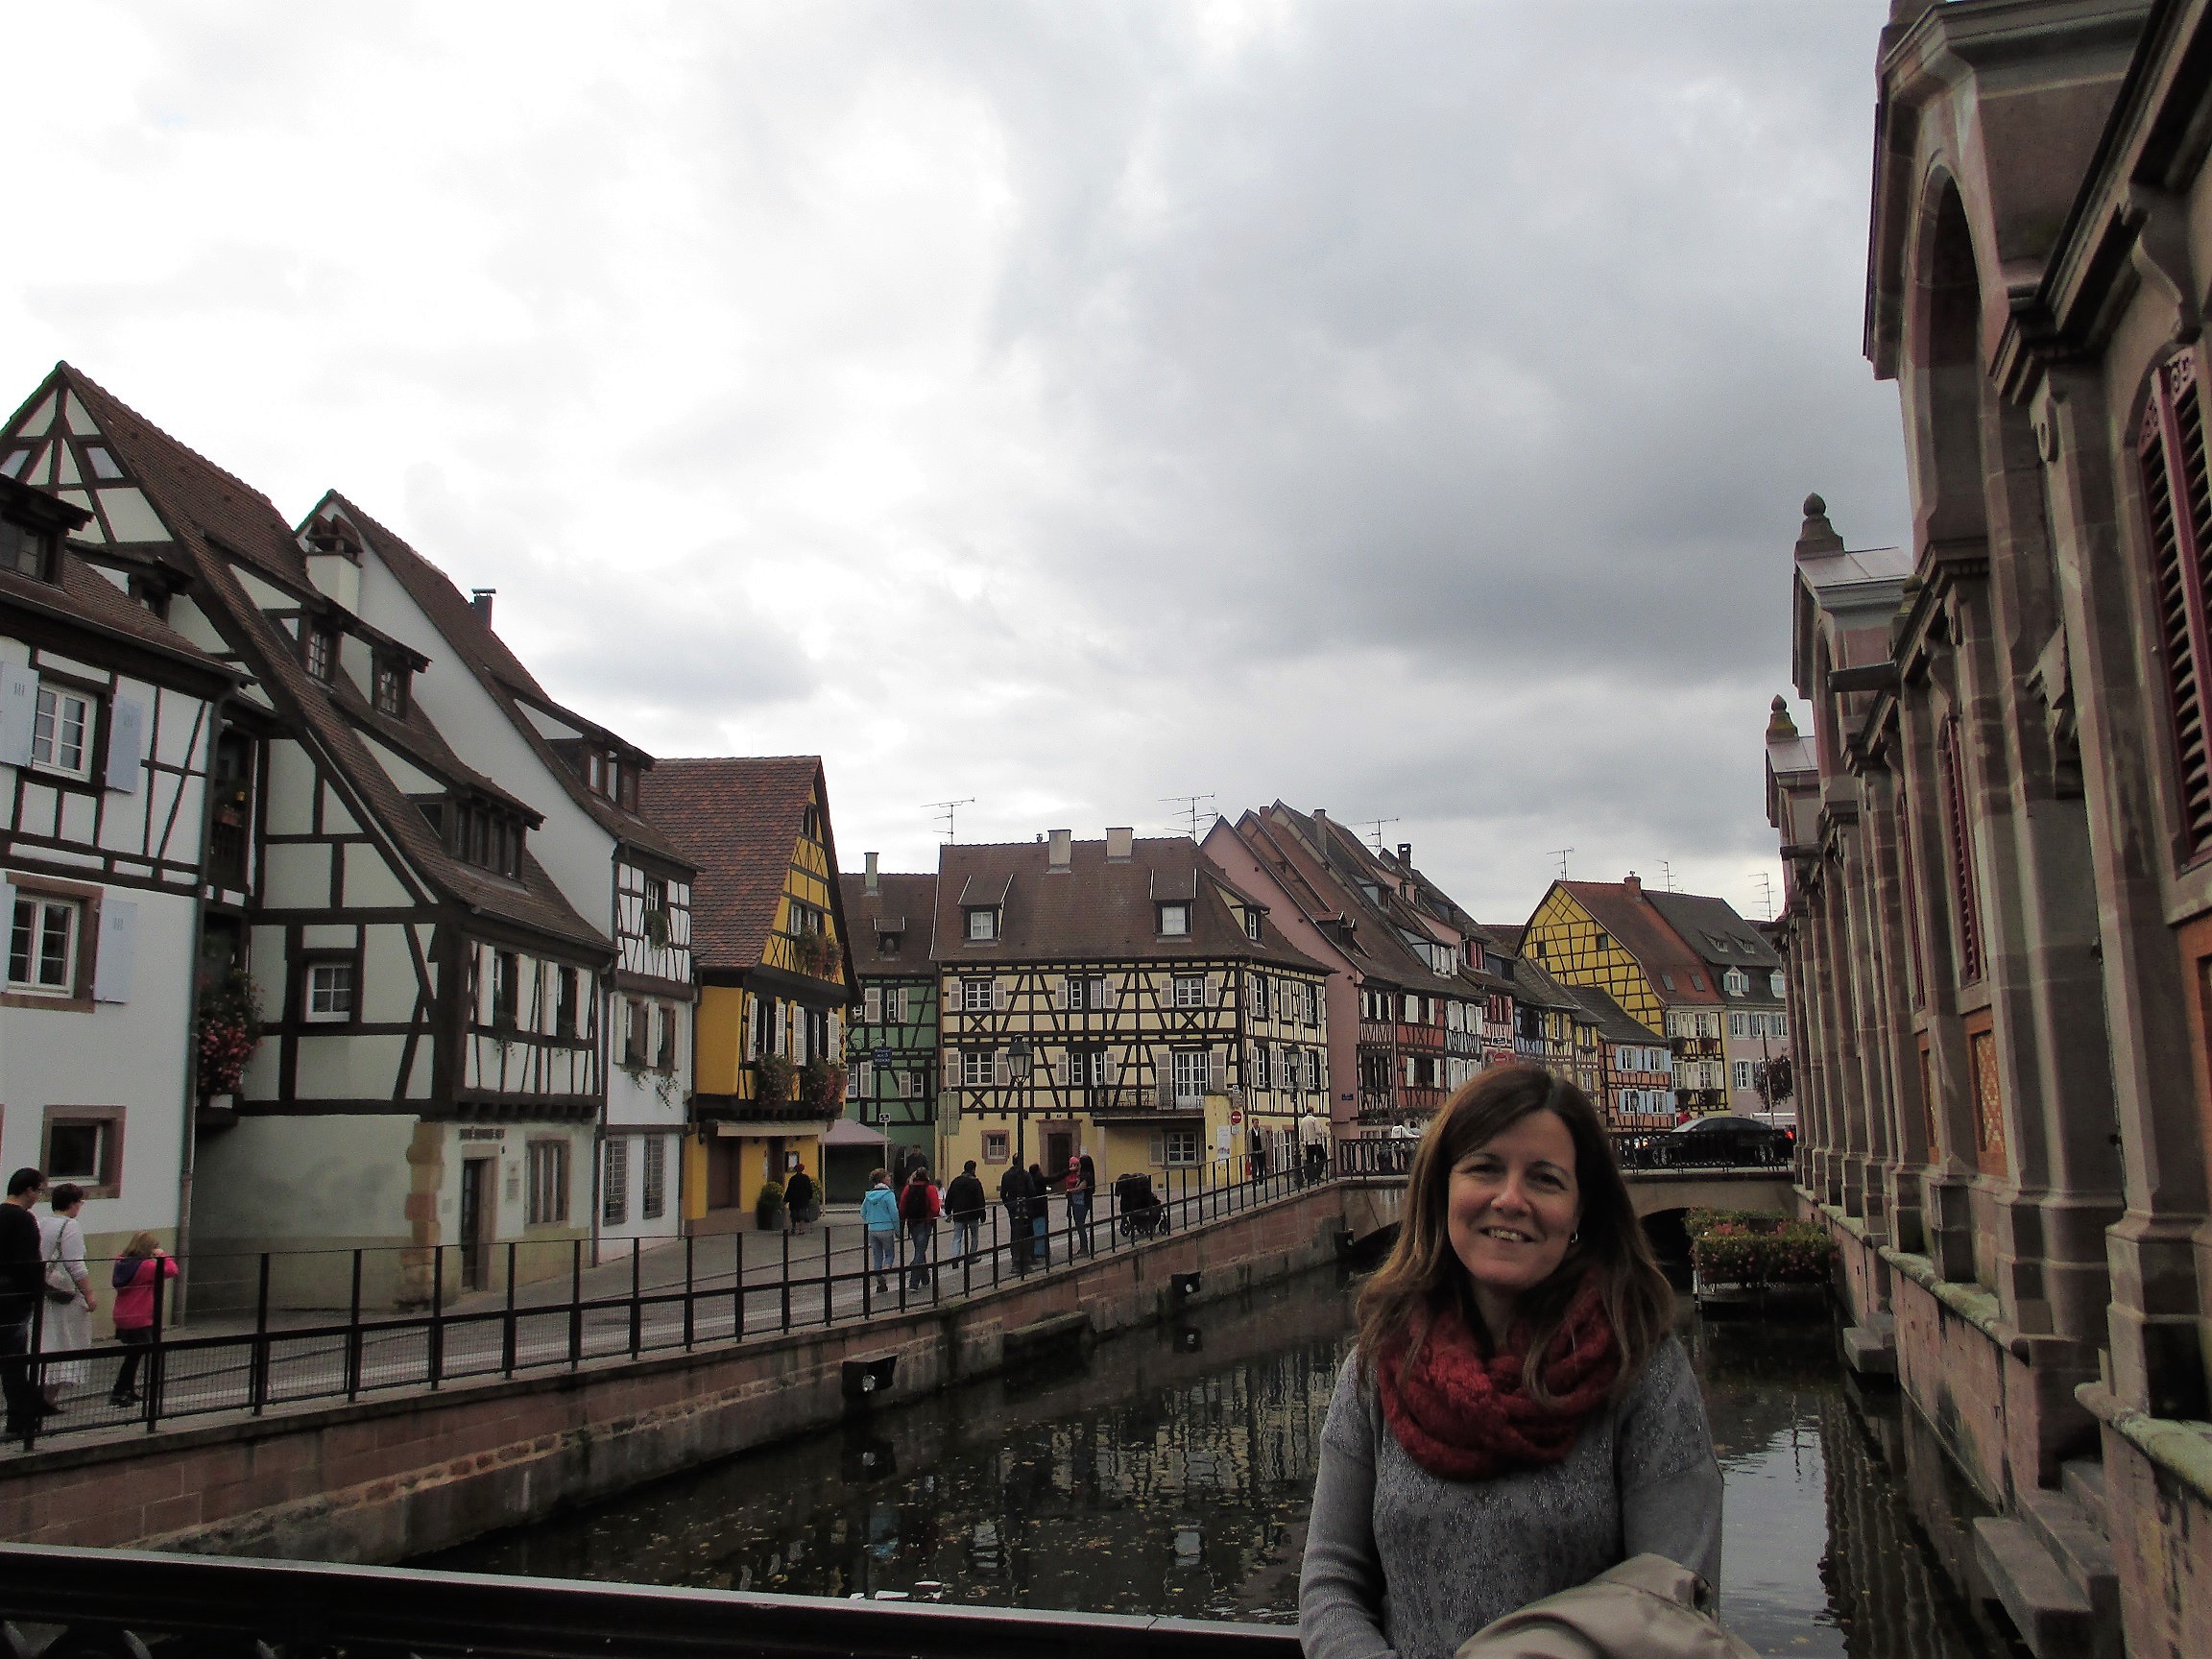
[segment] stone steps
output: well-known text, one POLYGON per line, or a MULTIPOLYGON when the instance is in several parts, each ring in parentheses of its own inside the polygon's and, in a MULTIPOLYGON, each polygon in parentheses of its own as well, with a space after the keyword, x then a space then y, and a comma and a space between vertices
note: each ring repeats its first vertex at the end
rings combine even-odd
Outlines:
POLYGON ((1993 1594, 2036 1659, 2120 1659, 2122 1645, 2119 1589, 2113 1555, 2102 1526, 2102 1471, 2068 1465, 2062 1489, 2032 1490, 2020 1495, 2013 1517, 1980 1519, 1974 1525, 1977 1559, 1993 1594))
POLYGON ((2099 1531, 2109 1537, 2109 1526, 2104 1470, 2101 1460, 2090 1458, 2070 1459, 2062 1465, 2062 1490, 2080 1505, 2099 1531))

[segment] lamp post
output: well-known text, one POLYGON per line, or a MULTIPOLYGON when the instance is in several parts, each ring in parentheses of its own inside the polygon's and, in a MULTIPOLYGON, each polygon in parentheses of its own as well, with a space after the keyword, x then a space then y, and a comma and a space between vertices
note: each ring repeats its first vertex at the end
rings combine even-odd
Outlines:
POLYGON ((1017 1124, 1016 1166, 1026 1168, 1025 1142, 1026 1084, 1033 1058, 1033 1050, 1027 1035, 1017 1035, 1008 1050, 1009 1080, 1015 1093, 1015 1108, 1017 1124))

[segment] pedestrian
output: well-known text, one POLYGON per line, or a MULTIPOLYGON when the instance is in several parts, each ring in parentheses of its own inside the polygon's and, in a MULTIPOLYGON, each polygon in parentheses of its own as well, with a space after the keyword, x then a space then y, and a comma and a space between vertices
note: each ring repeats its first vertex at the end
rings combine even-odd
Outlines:
POLYGON ((1256 1125, 1248 1134, 1248 1153, 1250 1180, 1256 1184, 1264 1180, 1266 1166, 1266 1149, 1262 1132, 1256 1125))
POLYGON ((1080 1241, 1085 1253, 1094 1253, 1094 1247, 1090 1222, 1094 1206, 1097 1182, 1095 1164, 1087 1151, 1072 1161, 1069 1203, 1070 1241, 1080 1241))
POLYGON ((976 1173, 976 1161, 969 1160, 964 1165, 962 1172, 950 1183, 945 1195, 946 1209, 953 1223, 956 1253, 964 1262, 977 1254, 980 1225, 988 1204, 986 1192, 976 1173))
POLYGON ((1037 1265, 1049 1267, 1050 1187, 1038 1164, 1029 1165, 1027 1175, 1030 1199, 1029 1221, 1033 1258, 1037 1265))
POLYGON ((871 1184, 862 1200, 861 1214, 867 1236, 877 1292, 887 1294, 889 1287, 885 1275, 896 1267, 900 1221, 898 1198, 892 1188, 888 1169, 878 1168, 872 1172, 871 1184))
POLYGON ((5 1400, 5 1432, 8 1438, 20 1439, 28 1451, 42 1412, 42 1398, 30 1382, 31 1331, 44 1281, 39 1227, 32 1209, 46 1188, 41 1171, 26 1166, 11 1175, 5 1200, 0 1202, 0 1394, 5 1400))
POLYGON ((937 1220, 942 1209, 940 1193, 930 1180, 926 1165, 917 1161, 912 1166, 900 1207, 908 1238, 908 1288, 926 1288, 930 1282, 929 1262, 937 1220))
POLYGON ((1696 1381, 1672 1329, 1673 1300, 1638 1220, 1598 1111, 1579 1088, 1530 1065, 1492 1069, 1458 1090, 1414 1150, 1398 1243, 1360 1295, 1358 1342, 1341 1370, 1324 1426, 1300 1586, 1300 1641, 1307 1659, 1348 1659, 1388 1651, 1412 1659, 1444 1659, 1494 1620, 1649 1552, 1719 1581, 1722 1488, 1696 1381))
POLYGON ((1317 1111, 1309 1108, 1299 1119, 1298 1136, 1304 1161, 1304 1177, 1307 1184, 1316 1184, 1326 1178, 1328 1159, 1329 1126, 1317 1111))
POLYGON ((1019 1273, 1026 1273, 1031 1260, 1031 1238, 1029 1221, 1029 1186, 1027 1174, 1019 1164, 1010 1164, 998 1183, 998 1196, 1006 1212, 1012 1264, 1019 1273))
MULTIPOLYGON (((48 1216, 39 1218, 44 1292, 47 1302, 38 1343, 40 1353, 80 1353, 91 1346, 89 1316, 98 1307, 85 1260, 85 1244, 79 1218, 85 1197, 81 1186, 64 1182, 50 1190, 48 1216)), ((60 1395, 70 1386, 83 1383, 88 1373, 88 1361, 81 1358, 47 1363, 42 1372, 42 1392, 48 1409, 60 1409, 60 1395)))
POLYGON ((785 1186, 786 1212, 792 1231, 801 1231, 819 1215, 819 1199, 815 1183, 803 1166, 797 1166, 791 1172, 785 1186))
POLYGON ((177 1262, 165 1253, 153 1232, 141 1231, 132 1237, 111 1272, 111 1286, 116 1291, 112 1314, 118 1339, 128 1348, 109 1397, 113 1406, 126 1408, 139 1403, 136 1385, 143 1351, 153 1343, 156 1322, 156 1279, 176 1279, 179 1271, 177 1262))

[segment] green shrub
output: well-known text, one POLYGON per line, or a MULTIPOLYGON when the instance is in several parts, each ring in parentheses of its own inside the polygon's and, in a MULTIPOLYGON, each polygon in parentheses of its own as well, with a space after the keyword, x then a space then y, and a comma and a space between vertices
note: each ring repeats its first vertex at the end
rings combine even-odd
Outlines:
POLYGON ((1822 1227, 1806 1222, 1779 1222, 1773 1217, 1749 1217, 1750 1222, 1767 1224, 1757 1230, 1742 1222, 1719 1221, 1692 1236, 1692 1261, 1701 1281, 1708 1284, 1739 1284, 1755 1286, 1826 1283, 1836 1252, 1834 1240, 1822 1227))

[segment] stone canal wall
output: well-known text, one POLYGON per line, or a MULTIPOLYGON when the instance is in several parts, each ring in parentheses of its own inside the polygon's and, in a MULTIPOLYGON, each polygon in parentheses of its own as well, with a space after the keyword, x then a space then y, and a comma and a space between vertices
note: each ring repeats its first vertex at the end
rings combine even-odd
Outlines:
POLYGON ((591 1364, 575 1373, 455 1384, 431 1392, 163 1432, 138 1440, 37 1452, 0 1460, 0 1537, 32 1543, 159 1549, 387 1564, 519 1524, 700 1464, 832 1424, 845 1415, 843 1362, 897 1356, 890 1404, 998 1368, 1026 1335, 1084 1327, 1101 1336, 1172 1315, 1175 1274, 1199 1273, 1198 1302, 1214 1300, 1334 1261, 1348 1189, 1334 1182, 1167 1238, 938 1307, 683 1355, 591 1364))

